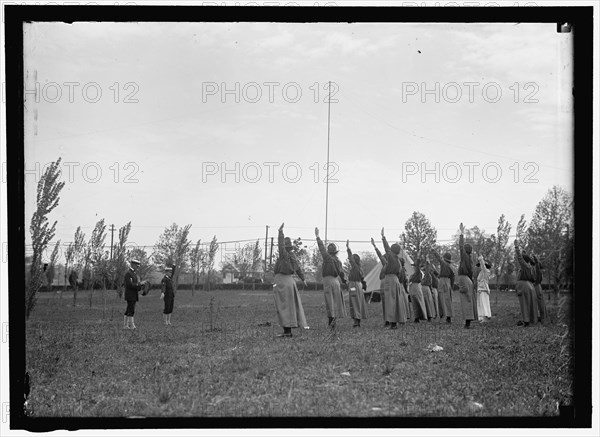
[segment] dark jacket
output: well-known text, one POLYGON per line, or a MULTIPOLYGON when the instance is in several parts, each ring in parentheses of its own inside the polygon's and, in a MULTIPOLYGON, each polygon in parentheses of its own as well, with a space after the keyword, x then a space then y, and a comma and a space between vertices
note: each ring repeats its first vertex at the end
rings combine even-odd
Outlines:
POLYGON ((318 236, 317 241, 319 249, 323 259, 322 272, 323 277, 329 276, 333 277, 337 277, 339 276, 343 283, 345 280, 345 275, 343 271, 343 266, 337 255, 329 254, 322 241, 318 236))
POLYGON ((172 278, 168 275, 166 275, 162 278, 161 285, 161 291, 168 297, 174 296, 174 291, 172 278))
POLYGON ((283 232, 283 230, 279 230, 278 237, 278 258, 275 265, 274 269, 274 273, 277 274, 291 275, 296 273, 300 279, 304 281, 305 277, 293 252, 286 250, 284 242, 285 238, 283 232))
POLYGON ((143 288, 136 273, 130 268, 125 274, 124 278, 125 290, 125 300, 130 301, 137 301, 139 300, 138 296, 138 292, 143 288))

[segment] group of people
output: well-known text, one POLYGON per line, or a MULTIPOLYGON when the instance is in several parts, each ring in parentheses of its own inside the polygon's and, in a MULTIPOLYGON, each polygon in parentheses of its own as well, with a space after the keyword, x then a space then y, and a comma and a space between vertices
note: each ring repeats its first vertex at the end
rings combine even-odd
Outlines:
MULTIPOLYGON (((147 295, 149 288, 149 281, 140 281, 139 277, 136 273, 141 263, 136 259, 130 260, 130 269, 125 273, 124 280, 124 285, 125 289, 124 298, 127 303, 126 310, 124 316, 124 329, 136 329, 134 321, 135 306, 139 298, 139 293, 141 290, 143 295, 147 295)), ((164 302, 163 318, 166 326, 171 325, 171 316, 173 311, 175 294, 173 283, 173 276, 175 271, 175 267, 166 267, 164 270, 164 275, 161 281, 161 293, 160 297, 164 302)))
MULTIPOLYGON (((419 257, 413 262, 414 272, 409 278, 405 266, 404 249, 397 243, 389 245, 382 227, 381 236, 385 253, 381 252, 371 237, 371 242, 382 265, 380 273, 383 316, 385 329, 394 329, 412 319, 415 323, 440 318, 451 324, 454 316, 452 293, 456 279, 459 290, 460 306, 465 328, 470 329, 472 321, 485 322, 491 318, 489 278, 491 266, 481 254, 477 257, 478 276, 474 279, 472 246, 464 241, 464 225, 460 223, 459 249, 460 257, 456 278, 452 265, 452 256, 448 251, 441 256, 436 251, 432 252, 439 264, 439 272, 433 264, 429 256, 419 257)), ((329 243, 326 248, 319 235, 319 229, 315 228, 316 241, 323 260, 322 271, 325 303, 329 327, 335 329, 338 320, 347 316, 341 284, 346 284, 349 291, 349 308, 354 328, 360 328, 362 320, 368 318, 367 305, 363 291, 367 289, 359 255, 352 253, 348 240, 346 246, 350 270, 346 279, 336 243, 329 243)), ((308 328, 299 291, 292 275, 296 274, 306 285, 306 280, 294 253, 291 239, 284 236, 283 223, 278 230, 278 256, 274 269, 274 299, 280 325, 284 331, 278 337, 291 337, 293 328, 303 327, 308 328)), ((537 321, 544 323, 547 314, 541 286, 543 267, 535 255, 530 256, 521 252, 519 242, 515 241, 515 254, 519 270, 516 287, 522 319, 517 326, 529 326, 537 321)), ((133 258, 124 278, 126 309, 124 319, 124 329, 135 329, 134 314, 140 291, 146 294, 148 290, 148 281, 140 281, 136 272, 141 262, 133 258)), ((170 326, 175 294, 173 284, 174 267, 166 267, 161 283, 161 297, 164 301, 163 319, 165 324, 170 326)))
MULTIPOLYGON (((397 243, 389 245, 382 228, 381 235, 385 253, 381 252, 371 237, 371 242, 382 265, 380 274, 381 286, 381 298, 385 328, 394 329, 412 319, 417 322, 439 318, 451 323, 454 316, 452 292, 456 280, 458 284, 461 313, 465 328, 469 329, 473 321, 484 323, 491 319, 490 294, 489 282, 491 275, 491 265, 480 253, 475 266, 480 270, 474 279, 474 255, 472 246, 464 241, 464 227, 461 222, 460 226, 458 271, 456 277, 452 265, 452 253, 446 252, 441 256, 436 251, 432 252, 440 265, 439 272, 427 256, 416 259, 413 264, 414 272, 409 278, 405 268, 404 249, 397 243)), ((361 320, 367 318, 367 306, 362 290, 366 288, 359 255, 353 253, 346 242, 350 271, 346 280, 336 244, 330 243, 326 248, 319 236, 319 229, 315 228, 316 240, 323 260, 322 271, 326 309, 329 327, 335 328, 337 319, 347 316, 341 285, 348 283, 350 315, 356 328, 360 327, 361 320)), ((307 326, 300 296, 292 275, 297 274, 306 286, 304 275, 295 257, 291 240, 284 236, 282 223, 278 237, 279 254, 275 269, 274 298, 280 324, 285 331, 279 337, 292 337, 292 328, 307 326)), ((517 325, 526 327, 535 322, 535 310, 539 313, 538 321, 543 322, 546 317, 546 311, 541 289, 541 266, 534 255, 532 259, 518 250, 518 242, 514 242, 520 268, 517 289, 523 320, 517 325)))

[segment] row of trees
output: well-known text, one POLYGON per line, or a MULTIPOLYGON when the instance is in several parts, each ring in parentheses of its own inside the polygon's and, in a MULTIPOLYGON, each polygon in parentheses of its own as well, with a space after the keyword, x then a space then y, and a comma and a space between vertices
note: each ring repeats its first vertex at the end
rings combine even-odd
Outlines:
MULTIPOLYGON (((151 272, 169 266, 176 266, 174 284, 176 289, 182 273, 192 274, 192 293, 202 280, 206 290, 214 280, 214 260, 219 247, 216 236, 206 246, 199 240, 193 245, 189 238, 190 224, 181 227, 174 223, 163 231, 149 255, 143 247, 129 247, 127 243, 131 227, 131 221, 119 229, 118 239, 111 252, 106 246, 107 228, 102 218, 96 224, 88 240, 79 226, 65 252, 65 290, 68 271, 71 283, 80 278, 84 289, 102 288, 106 300, 106 289, 116 289, 118 296, 122 296, 123 277, 128 268, 128 259, 137 258, 141 264, 138 272, 143 279, 151 272)), ((536 253, 546 267, 546 276, 557 293, 562 286, 573 288, 573 201, 570 195, 560 187, 554 186, 537 205, 530 223, 522 216, 516 227, 516 235, 525 251, 536 253)), ((30 228, 33 250, 25 300, 27 318, 35 305, 37 293, 44 283, 53 284, 61 240, 56 242, 47 263, 42 262, 42 256, 55 235, 56 221, 50 226, 47 215, 58 206, 60 192, 65 182, 58 182, 60 159, 47 167, 37 186, 37 208, 32 217, 30 228)), ((473 245, 474 251, 492 262, 494 273, 499 282, 505 282, 515 269, 513 246, 509 243, 513 226, 501 214, 495 233, 490 234, 476 226, 465 230, 465 238, 473 245)), ((451 242, 444 244, 437 243, 437 231, 424 214, 415 211, 407 221, 399 241, 413 259, 429 255, 433 251, 453 253, 453 259, 458 259, 458 230, 451 242)), ((236 249, 232 262, 242 278, 258 270, 263 258, 259 240, 236 249)), ((310 248, 298 237, 293 242, 293 249, 303 270, 317 271, 316 281, 320 281, 321 257, 316 247, 310 248)), ((365 274, 379 262, 373 253, 362 251, 361 256, 365 274)), ((74 287, 73 304, 77 299, 77 287, 74 287)), ((277 248, 273 255, 277 259, 277 248)), ((269 265, 267 272, 274 267, 269 265)), ((346 261, 345 268, 350 269, 346 261)))
MULTIPOLYGON (((490 234, 477 226, 465 229, 465 238, 473 247, 475 253, 483 255, 486 260, 492 263, 492 271, 497 283, 508 284, 515 273, 516 266, 513 237, 518 238, 524 251, 534 253, 541 259, 545 269, 545 280, 549 282, 557 295, 561 287, 573 289, 573 252, 574 248, 573 201, 570 195, 559 186, 553 186, 536 206, 531 222, 527 223, 524 213, 515 227, 515 234, 511 234, 513 227, 503 213, 498 219, 495 232, 490 234)), ((435 251, 439 253, 450 252, 454 260, 459 259, 458 244, 460 233, 458 229, 450 242, 443 244, 437 243, 437 230, 423 213, 415 211, 405 223, 405 231, 399 237, 399 242, 413 259, 430 255, 435 251)), ((249 243, 238 250, 233 258, 232 264, 237 268, 242 278, 249 272, 255 271, 262 259, 261 249, 258 241, 254 243, 249 243)), ((322 259, 317 247, 310 248, 298 237, 293 243, 293 250, 303 270, 316 271, 316 280, 320 282, 320 266, 322 259)), ((366 274, 379 262, 373 252, 360 252, 363 268, 366 274)), ((349 264, 347 259, 343 266, 349 271, 349 264)), ((277 248, 273 255, 277 257, 277 248)), ((272 270, 272 264, 266 271, 272 270)))

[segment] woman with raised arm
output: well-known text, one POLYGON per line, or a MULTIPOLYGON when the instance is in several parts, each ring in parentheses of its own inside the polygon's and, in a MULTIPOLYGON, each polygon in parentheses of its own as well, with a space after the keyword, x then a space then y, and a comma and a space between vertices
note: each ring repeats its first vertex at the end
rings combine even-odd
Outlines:
POLYGON ((431 289, 432 283, 432 276, 431 269, 429 266, 428 258, 427 256, 421 265, 423 269, 423 278, 421 282, 421 286, 426 310, 427 314, 427 320, 430 322, 436 316, 435 309, 433 301, 433 297, 431 289))
POLYGON ((388 327, 390 324, 390 322, 386 320, 385 301, 384 286, 386 271, 387 261, 380 251, 376 246, 375 242, 373 238, 371 238, 371 243, 373 246, 376 253, 382 264, 382 268, 381 268, 379 276, 380 282, 380 298, 382 306, 382 313, 384 321, 384 327, 388 327))
POLYGON ((444 253, 443 258, 435 251, 433 253, 440 263, 440 271, 438 281, 438 300, 439 314, 440 318, 446 317, 446 323, 451 323, 451 319, 453 316, 452 293, 455 275, 452 266, 452 255, 448 252, 444 253))
POLYGON ((363 272, 361 266, 361 261, 359 255, 353 254, 349 246, 349 239, 346 243, 348 258, 351 268, 348 276, 349 286, 349 293, 350 315, 354 321, 353 328, 360 327, 361 319, 367 319, 367 307, 362 287, 363 272))
POLYGON ((412 264, 414 268, 414 272, 409 279, 410 284, 409 287, 409 292, 411 297, 414 322, 419 324, 420 320, 427 320, 427 313, 421 284, 423 277, 423 273, 421 269, 421 262, 418 257, 412 264))
POLYGON ((408 282, 408 276, 405 267, 405 253, 404 248, 405 247, 401 246, 400 261, 400 271, 398 275, 398 278, 401 285, 401 289, 400 296, 404 301, 404 305, 407 309, 407 320, 411 320, 411 304, 409 299, 408 282))
POLYGON ((400 245, 395 243, 390 247, 386 239, 384 232, 384 227, 381 231, 382 241, 384 246, 385 252, 384 256, 387 263, 385 267, 385 275, 383 287, 383 292, 385 296, 385 311, 384 315, 385 321, 390 323, 389 329, 397 329, 397 323, 405 324, 407 318, 407 310, 404 298, 400 295, 401 287, 398 277, 400 270, 400 264, 399 255, 401 251, 400 245))
POLYGON ((535 323, 535 307, 534 305, 535 293, 533 284, 535 280, 534 272, 531 264, 532 262, 531 258, 525 254, 521 254, 519 243, 516 239, 514 243, 516 261, 520 268, 517 277, 516 290, 519 300, 523 323, 517 325, 526 327, 535 323))
POLYGON ((328 324, 333 330, 336 326, 336 322, 338 318, 342 318, 346 316, 346 311, 342 291, 340 285, 340 280, 345 284, 346 282, 341 261, 337 257, 338 250, 336 245, 333 243, 328 244, 327 250, 319 236, 319 229, 315 227, 315 235, 320 252, 323 258, 322 273, 324 289, 324 295, 328 318, 328 324))
POLYGON ((459 240, 460 258, 460 262, 458 270, 458 277, 459 293, 463 317, 465 320, 464 328, 469 329, 471 321, 475 319, 474 305, 477 305, 473 298, 473 283, 472 279, 473 275, 473 269, 471 256, 472 250, 472 245, 464 243, 464 228, 463 223, 460 223, 460 235, 459 240))
POLYGON ((491 318, 490 295, 489 282, 491 264, 485 261, 482 255, 480 253, 476 267, 480 268, 477 279, 477 307, 478 319, 482 324, 491 318))
POLYGON ((300 268, 296 258, 292 250, 293 246, 289 237, 284 237, 283 230, 284 226, 283 222, 278 231, 278 257, 274 269, 274 299, 280 325, 285 331, 277 337, 292 337, 292 328, 303 327, 307 327, 307 323, 305 317, 301 300, 296 283, 292 276, 295 272, 306 286, 304 275, 300 268))

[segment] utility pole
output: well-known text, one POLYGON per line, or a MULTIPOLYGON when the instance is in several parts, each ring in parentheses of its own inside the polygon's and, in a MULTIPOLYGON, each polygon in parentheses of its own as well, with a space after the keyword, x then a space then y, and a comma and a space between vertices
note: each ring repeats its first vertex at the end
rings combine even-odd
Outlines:
POLYGON ((274 237, 271 237, 271 242, 270 255, 270 259, 269 266, 273 265, 272 264, 273 249, 274 241, 274 237))
POLYGON ((113 255, 113 247, 114 233, 115 229, 114 224, 111 224, 111 229, 110 227, 111 235, 111 245, 110 258, 112 261, 113 255))
POLYGON ((328 121, 327 144, 327 160, 326 167, 327 165, 326 188, 326 201, 325 222, 325 244, 329 240, 327 239, 328 223, 328 201, 329 171, 330 146, 330 114, 331 92, 331 83, 329 80, 328 87, 329 92, 328 105, 328 121))
POLYGON ((265 244, 265 256, 264 267, 264 271, 266 274, 267 266, 267 255, 268 237, 268 231, 269 227, 270 226, 266 225, 266 229, 265 244))

